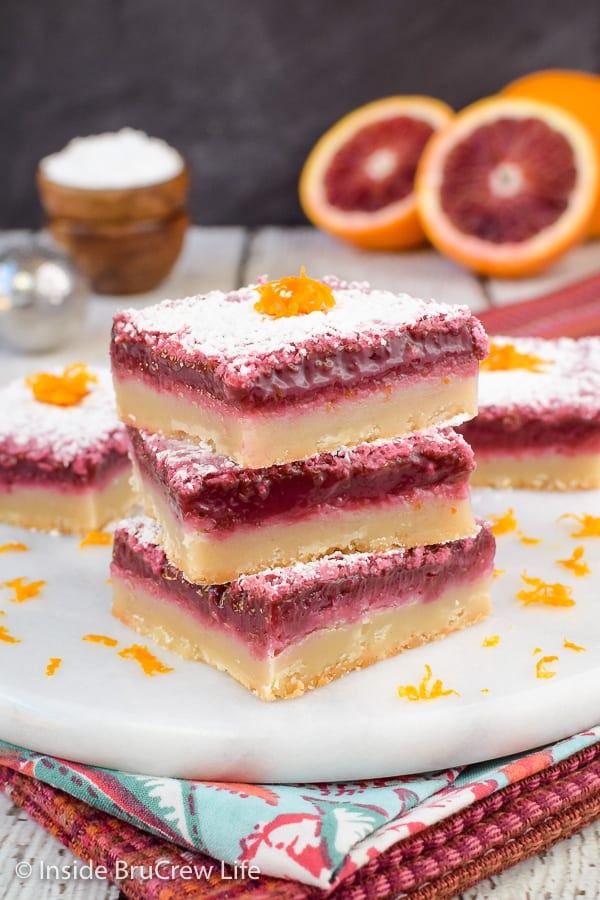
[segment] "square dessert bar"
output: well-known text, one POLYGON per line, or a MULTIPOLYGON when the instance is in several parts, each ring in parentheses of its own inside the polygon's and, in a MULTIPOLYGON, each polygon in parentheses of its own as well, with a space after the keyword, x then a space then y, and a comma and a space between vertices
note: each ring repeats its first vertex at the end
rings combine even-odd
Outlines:
POLYGON ((477 465, 472 484, 483 486, 560 490, 600 488, 600 337, 552 340, 502 337, 493 339, 490 356, 481 366, 479 410, 477 418, 460 429, 475 451, 477 465))
POLYGON ((229 293, 215 291, 203 296, 167 301, 146 309, 121 311, 114 319, 111 353, 118 407, 123 420, 140 428, 169 435, 186 435, 210 442, 218 454, 230 457, 243 466, 260 468, 371 440, 393 437, 435 425, 462 422, 476 414, 478 363, 487 353, 487 339, 481 326, 466 307, 455 307, 329 279, 331 305, 305 313, 268 314, 260 310, 261 284, 229 293))
POLYGON ((372 442, 317 455, 293 462, 257 469, 243 468, 227 457, 218 456, 207 444, 165 437, 129 427, 134 474, 147 512, 160 522, 167 557, 193 582, 223 582, 267 568, 309 560, 336 550, 370 551, 455 540, 475 533, 476 525, 471 508, 468 480, 474 466, 472 450, 453 429, 433 429, 393 440, 372 442))
POLYGON ((186 658, 197 659, 225 671, 264 700, 294 697, 348 673, 484 619, 490 611, 489 590, 493 575, 494 539, 488 524, 481 523, 475 536, 445 544, 379 553, 335 554, 318 560, 246 575, 222 586, 191 583, 167 558, 159 542, 159 528, 152 520, 139 518, 126 521, 115 532, 112 569, 113 615, 135 630, 186 658))
POLYGON ((132 504, 133 494, 129 482, 131 471, 126 430, 117 417, 111 379, 108 370, 91 374, 96 378, 78 401, 67 406, 38 400, 25 379, 19 379, 0 390, 0 521, 23 527, 70 532, 82 532, 99 528, 112 519, 123 517, 132 504))

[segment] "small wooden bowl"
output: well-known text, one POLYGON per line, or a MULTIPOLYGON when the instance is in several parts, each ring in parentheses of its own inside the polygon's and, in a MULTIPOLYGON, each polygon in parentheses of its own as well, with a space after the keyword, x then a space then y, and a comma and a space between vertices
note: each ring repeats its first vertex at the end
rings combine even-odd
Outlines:
POLYGON ((169 217, 172 213, 183 208, 186 204, 190 178, 188 168, 185 164, 181 172, 169 180, 138 187, 114 189, 89 189, 69 187, 52 181, 45 176, 40 166, 37 171, 37 181, 41 202, 49 218, 69 219, 84 222, 111 222, 144 221, 169 217))
POLYGON ((169 274, 180 252, 189 220, 185 207, 189 186, 189 168, 185 165, 180 173, 168 180, 138 187, 111 189, 92 189, 68 187, 48 179, 40 166, 37 172, 37 180, 41 201, 49 220, 48 226, 51 234, 67 251, 90 281, 95 292, 106 294, 127 294, 142 293, 153 289, 169 274))
POLYGON ((85 222, 64 218, 51 218, 48 228, 55 240, 65 248, 91 282, 94 291, 103 294, 129 294, 142 293, 153 289, 166 278, 178 258, 189 223, 187 211, 179 210, 167 218, 156 220, 111 222, 107 221, 85 222))

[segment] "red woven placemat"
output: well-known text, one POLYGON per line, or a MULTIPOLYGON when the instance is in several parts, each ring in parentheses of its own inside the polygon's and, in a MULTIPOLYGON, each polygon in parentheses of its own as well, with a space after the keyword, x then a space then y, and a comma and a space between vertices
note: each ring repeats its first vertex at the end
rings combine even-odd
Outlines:
MULTIPOLYGON (((436 825, 399 843, 354 873, 327 896, 340 900, 384 900, 406 895, 413 900, 444 900, 546 848, 600 817, 600 744, 596 744, 535 775, 507 787, 436 825)), ((219 863, 199 853, 187 851, 160 840, 25 775, 0 767, 0 788, 10 795, 11 799, 84 861, 105 867, 114 875, 120 862, 129 876, 118 883, 125 896, 140 900, 179 900, 193 896, 202 900, 261 900, 265 898, 308 900, 325 896, 321 890, 294 882, 263 876, 256 880, 224 881, 219 863), (214 866, 212 874, 201 880, 187 881, 177 877, 170 880, 141 877, 165 857, 174 865, 214 866)))

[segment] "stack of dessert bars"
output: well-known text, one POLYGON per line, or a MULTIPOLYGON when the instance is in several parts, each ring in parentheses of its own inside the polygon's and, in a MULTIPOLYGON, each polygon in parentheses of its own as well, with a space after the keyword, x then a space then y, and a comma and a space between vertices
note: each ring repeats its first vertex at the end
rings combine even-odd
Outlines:
POLYGON ((118 409, 129 431, 130 453, 146 516, 127 520, 116 530, 112 574, 114 615, 140 633, 185 657, 199 660, 225 671, 264 700, 294 697, 349 672, 477 622, 488 614, 495 542, 488 526, 473 519, 468 480, 474 464, 472 450, 451 426, 475 416, 479 362, 488 351, 485 332, 466 307, 451 307, 331 278, 317 282, 302 275, 226 293, 215 292, 116 315, 110 352, 118 409))

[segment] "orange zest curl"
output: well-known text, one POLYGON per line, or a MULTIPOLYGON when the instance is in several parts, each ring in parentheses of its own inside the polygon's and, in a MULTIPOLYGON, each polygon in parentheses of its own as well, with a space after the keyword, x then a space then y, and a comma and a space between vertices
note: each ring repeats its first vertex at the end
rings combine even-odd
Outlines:
POLYGON ((485 647, 490 647, 497 646, 501 641, 500 635, 495 634, 485 638, 482 643, 482 647, 487 648, 485 647))
POLYGON ((517 521, 515 517, 513 508, 509 508, 505 514, 497 516, 489 516, 493 534, 499 536, 517 529, 518 525, 517 521))
POLYGON ((27 552, 29 549, 29 547, 23 543, 17 542, 9 542, 0 546, 0 554, 8 552, 27 552))
POLYGON ((292 276, 269 282, 256 288, 261 297, 254 305, 255 310, 275 318, 288 317, 307 314, 316 311, 325 311, 335 305, 335 301, 332 290, 328 285, 306 276, 303 266, 299 276, 292 276))
POLYGON ((42 588, 45 586, 46 582, 43 580, 28 582, 26 578, 20 577, 2 583, 1 587, 5 587, 14 591, 13 597, 9 598, 11 603, 22 603, 38 597, 42 588))
POLYGON ((507 571, 504 569, 494 568, 493 572, 493 576, 494 580, 495 580, 502 576, 507 571))
POLYGON ((570 641, 565 638, 563 641, 563 648, 571 650, 575 652, 587 652, 587 648, 570 641))
POLYGON ((534 545, 538 544, 542 542, 542 538, 536 538, 527 536, 520 532, 519 537, 520 542, 525 545, 534 545))
POLYGON ((437 679, 430 687, 429 683, 432 677, 432 671, 429 665, 425 664, 425 674, 419 685, 401 685, 397 688, 399 697, 404 698, 410 701, 429 700, 436 699, 440 697, 453 695, 459 696, 458 692, 452 689, 444 689, 441 679, 437 679))
POLYGON ((107 546, 111 544, 113 539, 112 535, 108 532, 96 531, 91 531, 82 539, 79 545, 81 549, 91 546, 107 546))
POLYGON ((46 668, 46 676, 50 677, 54 676, 58 669, 62 663, 62 658, 50 658, 46 668))
POLYGON ((513 344, 498 344, 492 341, 490 345, 490 351, 488 357, 481 362, 481 369, 491 371, 505 371, 519 369, 524 369, 536 373, 542 373, 546 371, 546 367, 553 364, 551 360, 546 360, 531 354, 519 352, 513 344))
POLYGON ((134 644, 129 647, 123 649, 118 654, 121 658, 134 660, 139 664, 145 674, 152 677, 158 674, 165 674, 174 670, 166 666, 152 654, 146 646, 134 644))
POLYGON ((0 625, 0 642, 11 644, 21 643, 20 639, 16 638, 12 635, 10 633, 6 627, 0 625))
POLYGON ((556 562, 574 573, 575 576, 580 577, 588 575, 591 571, 589 565, 583 560, 584 550, 584 546, 579 546, 574 549, 570 558, 564 559, 558 559, 556 562))
POLYGON ((83 641, 99 644, 109 647, 115 647, 119 644, 117 640, 108 636, 99 634, 87 634, 82 637, 83 641))
POLYGON ((548 679, 556 676, 557 672, 554 670, 548 670, 546 666, 558 661, 558 656, 544 656, 539 659, 536 664, 536 678, 541 679, 548 679))
POLYGON ((568 586, 561 583, 548 583, 539 578, 527 576, 526 572, 523 572, 521 576, 522 581, 532 589, 529 590, 523 589, 517 593, 517 599, 521 600, 525 605, 536 604, 542 604, 551 606, 566 607, 570 607, 575 605, 575 601, 572 597, 572 589, 568 586))
POLYGON ((585 513, 581 515, 567 513, 560 516, 558 521, 571 518, 576 520, 581 526, 580 530, 571 533, 571 537, 575 538, 600 537, 600 516, 595 516, 585 513))
POLYGON ((86 363, 75 363, 66 367, 61 375, 43 372, 34 374, 26 378, 26 384, 31 390, 36 400, 42 403, 64 407, 76 405, 90 393, 89 385, 97 382, 97 377, 88 370, 86 363))

